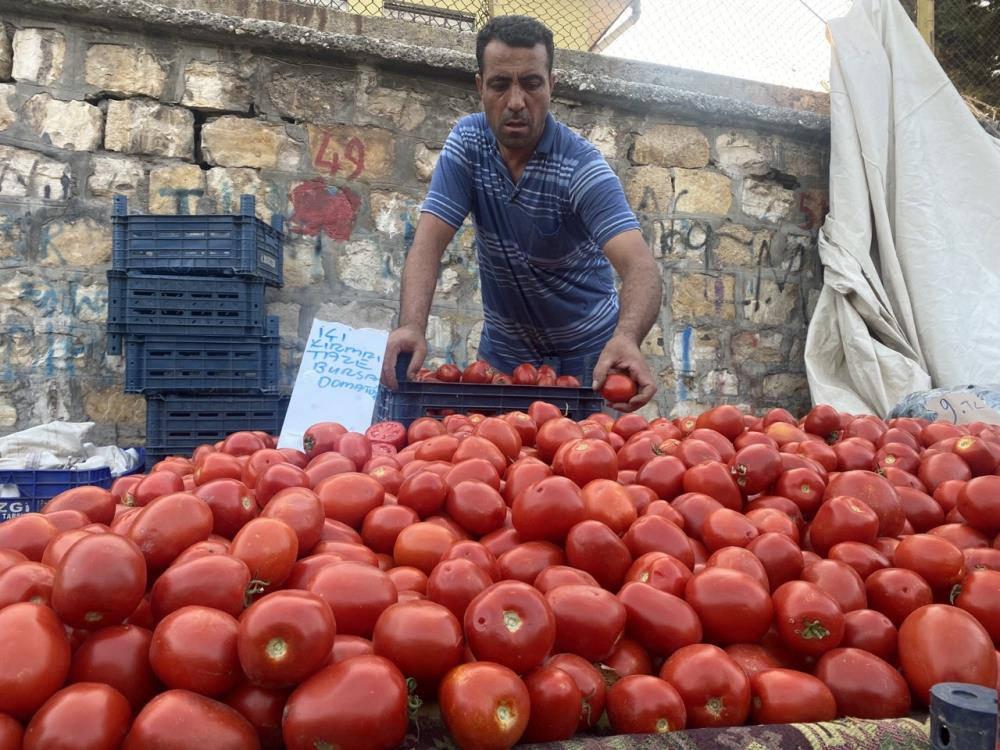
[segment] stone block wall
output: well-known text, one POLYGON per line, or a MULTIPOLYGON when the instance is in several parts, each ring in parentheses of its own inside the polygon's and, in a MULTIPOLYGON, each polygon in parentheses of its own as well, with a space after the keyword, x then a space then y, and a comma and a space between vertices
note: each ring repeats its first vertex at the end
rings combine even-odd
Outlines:
MULTIPOLYGON (((268 311, 281 319, 283 381, 290 386, 312 317, 389 329, 397 309, 400 273, 438 151, 455 119, 479 107, 469 73, 382 65, 377 56, 308 56, 291 47, 261 50, 231 39, 120 29, 86 19, 33 17, 27 11, 6 13, 0 24, 0 435, 51 419, 94 420, 101 439, 127 444, 144 438, 144 400, 123 393, 123 359, 105 354, 106 273, 111 261, 111 197, 125 193, 134 212, 237 212, 240 194, 254 194, 261 217, 286 216, 285 288, 268 292, 268 311)), ((603 104, 558 86, 553 113, 596 144, 620 176, 664 275, 665 295, 660 317, 643 347, 660 379, 660 392, 647 414, 684 414, 724 401, 759 409, 777 404, 801 411, 809 405, 802 356, 807 315, 821 283, 815 235, 826 209, 828 146, 820 135, 775 130, 741 120, 738 127, 681 113, 666 114, 640 100, 603 104)), ((474 358, 482 325, 472 227, 465 225, 445 254, 428 329, 432 363, 474 358)))

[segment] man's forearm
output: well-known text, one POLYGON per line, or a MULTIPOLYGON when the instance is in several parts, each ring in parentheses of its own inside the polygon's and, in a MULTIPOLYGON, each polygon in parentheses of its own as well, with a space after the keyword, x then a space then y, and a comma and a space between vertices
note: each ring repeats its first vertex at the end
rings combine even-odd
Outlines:
POLYGON ((659 315, 662 299, 662 282, 658 266, 653 262, 630 268, 627 274, 622 281, 619 318, 614 334, 628 337, 640 345, 659 315))
POLYGON ((399 327, 411 327, 423 333, 426 329, 427 322, 437 280, 442 255, 455 230, 432 215, 422 214, 417 229, 412 246, 407 254, 401 281, 400 307, 398 323, 399 327))

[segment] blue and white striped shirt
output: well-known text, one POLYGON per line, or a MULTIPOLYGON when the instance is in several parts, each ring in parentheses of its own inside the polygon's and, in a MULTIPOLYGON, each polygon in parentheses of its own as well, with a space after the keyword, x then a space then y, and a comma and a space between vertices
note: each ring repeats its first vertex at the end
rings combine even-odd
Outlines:
POLYGON ((513 182, 483 112, 460 118, 445 143, 422 209, 457 229, 471 210, 474 222, 485 321, 478 356, 509 373, 518 363, 577 357, 601 351, 617 323, 619 305, 611 265, 601 249, 606 242, 622 232, 640 227, 627 203, 620 181, 594 146, 548 114, 541 138, 518 183, 513 182))

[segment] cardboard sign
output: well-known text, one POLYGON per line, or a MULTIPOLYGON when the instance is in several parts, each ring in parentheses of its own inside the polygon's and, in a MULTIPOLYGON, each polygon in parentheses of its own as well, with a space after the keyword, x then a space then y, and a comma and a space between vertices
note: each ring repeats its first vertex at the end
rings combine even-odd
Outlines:
POLYGON ((302 450, 302 435, 311 424, 324 421, 337 421, 350 431, 363 432, 371 425, 388 332, 374 329, 356 329, 343 324, 314 319, 302 358, 278 445, 302 450))

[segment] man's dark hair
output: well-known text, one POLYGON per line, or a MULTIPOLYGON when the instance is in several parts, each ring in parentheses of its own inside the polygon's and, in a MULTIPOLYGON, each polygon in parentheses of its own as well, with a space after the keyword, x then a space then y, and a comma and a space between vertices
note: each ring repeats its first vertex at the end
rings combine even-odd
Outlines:
POLYGON ((483 60, 485 47, 494 39, 511 47, 524 48, 532 48, 539 44, 543 44, 546 50, 548 63, 548 72, 552 73, 554 52, 553 32, 542 23, 533 17, 521 15, 506 15, 493 18, 477 33, 476 55, 479 71, 483 73, 483 60))

